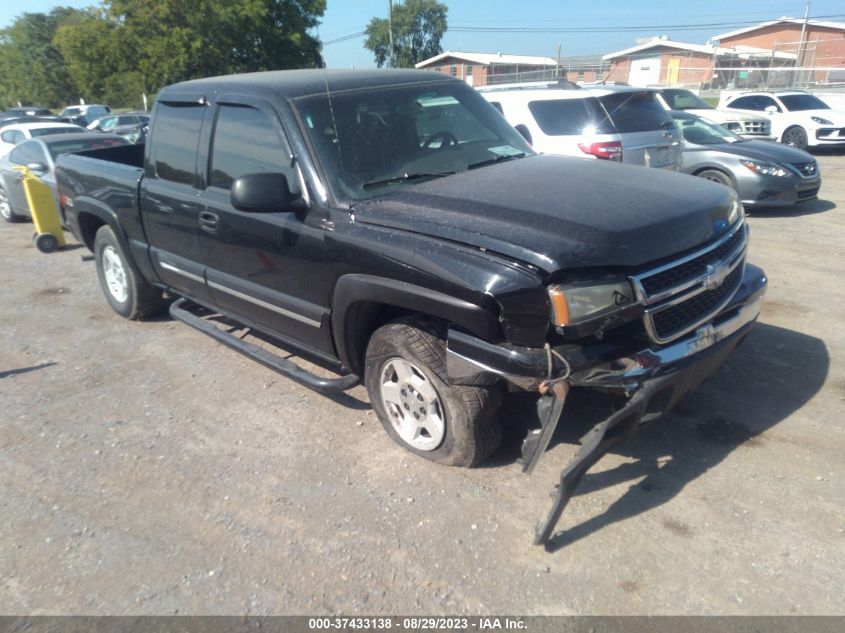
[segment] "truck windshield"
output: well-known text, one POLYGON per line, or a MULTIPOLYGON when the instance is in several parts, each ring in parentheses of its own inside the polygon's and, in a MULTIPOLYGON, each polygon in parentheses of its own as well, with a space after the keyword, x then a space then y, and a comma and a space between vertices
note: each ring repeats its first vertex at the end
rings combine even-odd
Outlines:
POLYGON ((304 97, 296 100, 296 107, 335 196, 344 200, 359 200, 379 195, 389 188, 409 186, 444 175, 464 171, 468 168, 498 158, 516 159, 533 153, 519 134, 509 126, 497 111, 476 92, 464 84, 451 81, 433 84, 429 82, 392 88, 381 87, 304 97))

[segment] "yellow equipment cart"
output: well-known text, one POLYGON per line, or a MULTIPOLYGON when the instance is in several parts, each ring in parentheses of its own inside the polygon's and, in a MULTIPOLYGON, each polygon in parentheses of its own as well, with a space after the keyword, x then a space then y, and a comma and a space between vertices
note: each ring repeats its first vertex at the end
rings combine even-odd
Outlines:
POLYGON ((14 167, 22 173, 22 182, 33 222, 36 230, 33 236, 36 246, 41 252, 50 253, 65 245, 65 241, 58 210, 50 187, 41 181, 26 167, 14 167))

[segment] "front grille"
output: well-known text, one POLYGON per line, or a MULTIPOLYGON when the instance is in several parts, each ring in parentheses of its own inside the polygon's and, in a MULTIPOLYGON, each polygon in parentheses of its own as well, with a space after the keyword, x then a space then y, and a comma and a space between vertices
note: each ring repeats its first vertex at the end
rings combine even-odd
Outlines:
POLYGON ((742 122, 744 134, 751 135, 770 136, 771 130, 771 122, 767 120, 753 120, 751 121, 744 121, 742 122))
POLYGON ((638 299, 646 306, 643 322, 649 337, 657 343, 665 343, 684 335, 715 317, 733 295, 741 282, 747 245, 747 228, 743 222, 733 232, 699 251, 630 278, 635 287, 638 299))
POLYGON ((708 266, 723 260, 736 250, 745 238, 745 231, 742 227, 730 238, 712 250, 683 263, 648 277, 643 278, 641 282, 643 289, 647 295, 655 295, 674 287, 678 286, 705 273, 708 266))
POLYGON ((798 198, 802 200, 816 197, 820 188, 821 187, 816 187, 809 189, 798 192, 798 198))
POLYGON ((713 314, 723 307, 737 289, 742 279, 743 267, 738 265, 725 279, 721 285, 712 290, 700 293, 687 300, 653 314, 652 319, 653 330, 658 339, 670 339, 687 331, 691 323, 697 323, 702 319, 702 315, 713 314))
POLYGON ((808 161, 810 162, 798 163, 790 165, 795 169, 805 178, 811 178, 817 176, 817 165, 816 161, 808 161))

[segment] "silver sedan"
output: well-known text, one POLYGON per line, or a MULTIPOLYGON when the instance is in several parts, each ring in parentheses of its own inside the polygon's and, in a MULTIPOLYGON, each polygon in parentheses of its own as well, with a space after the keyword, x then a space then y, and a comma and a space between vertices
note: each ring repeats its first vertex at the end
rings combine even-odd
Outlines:
POLYGON ((116 135, 82 132, 46 136, 26 141, 18 145, 4 157, 0 158, 0 215, 7 222, 21 221, 30 217, 30 212, 23 186, 21 174, 15 167, 26 167, 38 178, 50 186, 58 205, 55 178, 55 160, 58 155, 67 152, 75 152, 129 144, 126 140, 116 135))
POLYGON ((817 163, 812 155, 804 151, 770 141, 746 140, 723 127, 699 116, 681 111, 672 111, 671 113, 683 135, 685 145, 683 157, 682 172, 717 182, 735 190, 745 206, 786 206, 816 198, 821 184, 821 178, 817 163))

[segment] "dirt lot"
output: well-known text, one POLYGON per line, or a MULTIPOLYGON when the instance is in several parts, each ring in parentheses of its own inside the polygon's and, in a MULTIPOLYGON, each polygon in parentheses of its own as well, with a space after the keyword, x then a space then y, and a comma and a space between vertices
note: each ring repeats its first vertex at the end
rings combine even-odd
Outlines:
MULTIPOLYGON (((308 391, 168 318, 142 323, 126 322, 111 312, 98 287, 93 263, 81 262, 82 248, 44 256, 30 244, 31 225, 0 225, 3 282, 0 286, 0 601, 3 613, 30 614, 508 613, 547 614, 842 614, 845 579, 845 327, 845 155, 821 155, 822 199, 786 212, 752 215, 751 260, 767 269, 771 285, 760 324, 721 372, 667 417, 606 458, 587 476, 561 522, 566 531, 552 554, 531 545, 532 527, 549 506, 549 494, 585 426, 575 421, 560 429, 552 448, 529 479, 514 462, 520 437, 514 430, 492 462, 474 471, 450 469, 413 457, 389 441, 357 388, 351 398, 334 401, 308 391)), ((531 412, 530 403, 513 401, 504 413, 515 421, 531 412)))

